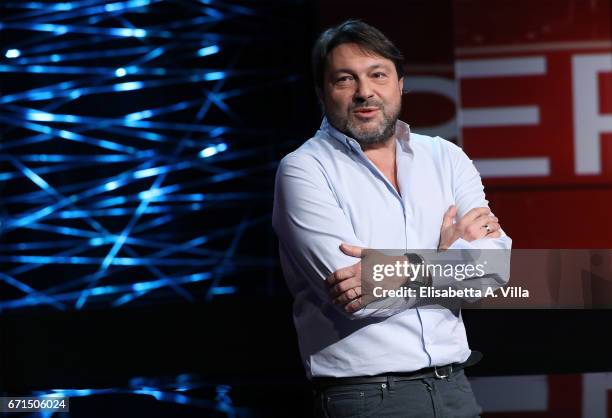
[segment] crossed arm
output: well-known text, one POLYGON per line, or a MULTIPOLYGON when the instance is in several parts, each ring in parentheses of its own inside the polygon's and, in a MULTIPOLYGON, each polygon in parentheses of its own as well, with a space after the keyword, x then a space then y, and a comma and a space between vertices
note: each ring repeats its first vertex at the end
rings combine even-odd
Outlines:
MULTIPOLYGON (((324 171, 314 158, 292 155, 282 160, 276 178, 273 218, 273 226, 279 238, 285 275, 298 291, 309 282, 309 288, 323 301, 333 302, 344 312, 354 318, 370 315, 362 309, 361 288, 361 262, 356 260, 367 245, 356 237, 353 228, 339 204, 324 171)), ((497 218, 493 216, 487 205, 479 175, 465 154, 457 147, 455 169, 452 173, 454 186, 453 193, 455 204, 445 213, 440 231, 439 248, 446 249, 458 241, 490 241, 500 247, 508 243, 496 243, 500 237, 505 238, 497 218), (465 214, 459 217, 457 212, 465 214)))
MULTIPOLYGON (((440 232, 439 250, 447 250, 457 239, 461 238, 469 242, 484 238, 501 238, 501 229, 498 218, 493 215, 488 207, 475 208, 469 211, 461 219, 456 220, 457 207, 453 205, 447 211, 444 216, 440 232)), ((330 297, 333 303, 348 313, 356 312, 364 307, 364 302, 362 297, 361 276, 361 260, 354 264, 337 270, 328 276, 326 280, 330 297)), ((364 248, 357 246, 341 243, 340 250, 346 255, 361 259, 364 248)))

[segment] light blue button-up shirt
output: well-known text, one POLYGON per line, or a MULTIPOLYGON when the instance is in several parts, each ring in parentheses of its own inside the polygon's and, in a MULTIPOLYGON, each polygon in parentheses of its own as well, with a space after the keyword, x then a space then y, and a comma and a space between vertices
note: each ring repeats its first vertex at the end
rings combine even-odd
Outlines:
MULTIPOLYGON (((302 358, 308 377, 327 376, 362 376, 393 372, 408 372, 427 367, 465 361, 470 353, 462 318, 445 309, 405 309, 399 312, 388 311, 387 317, 371 317, 367 309, 348 315, 332 304, 325 281, 327 276, 338 269, 355 264, 360 260, 343 254, 338 248, 342 242, 366 248, 395 249, 437 249, 443 216, 449 206, 456 204, 459 218, 473 208, 488 206, 480 176, 471 161, 459 147, 445 140, 411 133, 407 124, 398 120, 396 128, 396 159, 399 193, 363 152, 358 142, 335 129, 324 119, 320 129, 312 138, 281 160, 277 173, 272 224, 279 238, 281 266, 289 288, 294 297, 293 314, 302 358)), ((504 234, 498 239, 490 238, 469 242, 459 239, 454 245, 465 248, 510 249, 511 239, 504 234)))

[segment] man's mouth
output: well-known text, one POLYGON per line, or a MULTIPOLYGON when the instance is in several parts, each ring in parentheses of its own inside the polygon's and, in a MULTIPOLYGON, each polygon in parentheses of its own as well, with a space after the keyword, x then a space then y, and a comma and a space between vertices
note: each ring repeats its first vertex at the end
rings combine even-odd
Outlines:
POLYGON ((377 107, 359 107, 361 108, 354 109, 354 113, 359 116, 362 117, 370 117, 375 115, 380 109, 377 107))

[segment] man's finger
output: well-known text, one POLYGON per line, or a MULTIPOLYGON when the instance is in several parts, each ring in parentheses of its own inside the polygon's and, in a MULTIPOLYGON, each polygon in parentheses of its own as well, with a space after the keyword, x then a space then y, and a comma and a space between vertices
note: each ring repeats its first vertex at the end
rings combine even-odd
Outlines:
POLYGON ((355 266, 351 266, 342 268, 329 275, 326 280, 328 286, 334 286, 339 282, 355 276, 356 274, 355 266))
POLYGON ((486 230, 487 229, 486 227, 488 224, 488 231, 487 231, 489 234, 500 229, 501 228, 499 223, 488 221, 490 222, 486 222, 484 226, 483 224, 483 228, 486 230))
POLYGON ((449 227, 453 224, 453 221, 456 215, 457 210, 455 205, 451 205, 444 215, 442 225, 442 229, 449 227))
POLYGON ((465 239, 468 241, 478 240, 487 237, 491 237, 491 234, 501 228, 499 223, 493 221, 489 219, 480 218, 466 228, 463 237, 465 239))
POLYGON ((490 237, 492 233, 500 229, 501 227, 496 217, 489 216, 485 216, 477 219, 475 224, 480 225, 479 231, 479 235, 482 234, 479 238, 490 237))
POLYGON ((466 223, 472 223, 473 221, 481 216, 488 215, 491 213, 490 209, 487 207, 480 207, 478 208, 474 208, 469 211, 462 217, 461 221, 465 222, 466 223))
POLYGON ((346 304, 344 308, 347 313, 351 313, 355 312, 359 310, 363 307, 362 300, 362 298, 360 297, 346 304))
POLYGON ((361 297, 361 287, 355 287, 357 288, 352 288, 341 294, 337 297, 333 299, 333 303, 337 304, 338 305, 343 306, 352 301, 356 299, 361 297))
POLYGON ((339 282, 335 285, 329 290, 331 297, 334 298, 338 296, 352 288, 360 287, 361 283, 360 278, 352 277, 352 278, 345 280, 339 282))
POLYGON ((354 257, 361 258, 363 249, 362 247, 355 246, 344 243, 343 242, 340 246, 341 251, 345 254, 354 257))

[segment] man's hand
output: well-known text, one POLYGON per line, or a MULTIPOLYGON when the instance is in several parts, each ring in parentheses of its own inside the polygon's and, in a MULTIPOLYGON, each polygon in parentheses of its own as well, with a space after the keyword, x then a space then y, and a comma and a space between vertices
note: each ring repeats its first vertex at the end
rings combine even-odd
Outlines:
POLYGON ((491 212, 488 207, 475 208, 466 213, 458 222, 454 222, 457 211, 456 206, 452 205, 447 211, 444 216, 440 234, 440 240, 438 249, 445 250, 449 248, 457 239, 462 238, 468 241, 472 241, 486 237, 497 238, 501 236, 499 221, 491 212))
MULTIPOLYGON (((351 266, 339 269, 327 277, 326 281, 328 285, 332 302, 343 308, 346 312, 351 313, 355 312, 363 307, 361 283, 361 260, 359 262, 351 266)), ((343 253, 350 256, 358 258, 362 258, 362 253, 364 249, 360 247, 348 245, 343 243, 340 248, 343 253)))

